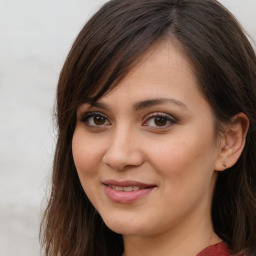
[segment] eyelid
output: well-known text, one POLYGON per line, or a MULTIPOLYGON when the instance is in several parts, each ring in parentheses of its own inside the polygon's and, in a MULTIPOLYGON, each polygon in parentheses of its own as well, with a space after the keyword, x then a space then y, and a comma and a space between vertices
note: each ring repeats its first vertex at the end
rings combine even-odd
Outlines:
POLYGON ((83 121, 86 121, 83 119, 85 119, 91 116, 99 115, 104 117, 108 119, 108 117, 104 114, 102 112, 96 111, 87 111, 83 113, 82 113, 80 118, 82 122, 83 121))
POLYGON ((165 117, 174 121, 176 121, 176 119, 173 115, 165 113, 166 112, 153 112, 151 113, 146 115, 144 118, 145 119, 158 116, 165 117))

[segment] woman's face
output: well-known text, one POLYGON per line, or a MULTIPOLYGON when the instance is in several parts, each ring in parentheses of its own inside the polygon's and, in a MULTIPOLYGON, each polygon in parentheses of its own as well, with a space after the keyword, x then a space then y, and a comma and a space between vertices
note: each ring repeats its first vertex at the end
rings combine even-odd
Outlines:
POLYGON ((215 123, 214 116, 211 108, 201 92, 191 64, 176 41, 165 41, 158 44, 145 54, 141 62, 121 81, 119 85, 92 106, 86 103, 77 110, 77 122, 72 143, 74 160, 80 180, 86 194, 103 219, 108 227, 118 233, 128 235, 147 236, 178 229, 182 227, 197 227, 200 223, 209 221, 210 217, 211 200, 216 179, 215 167, 218 163, 219 148, 216 142, 215 123))

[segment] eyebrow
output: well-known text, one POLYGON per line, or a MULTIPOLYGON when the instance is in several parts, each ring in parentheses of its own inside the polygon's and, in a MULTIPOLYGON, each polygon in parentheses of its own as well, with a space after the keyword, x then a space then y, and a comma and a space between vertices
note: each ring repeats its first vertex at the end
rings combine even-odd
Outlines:
MULTIPOLYGON (((182 102, 178 100, 170 98, 158 98, 154 99, 149 99, 138 102, 134 104, 133 108, 137 111, 154 106, 166 104, 173 104, 181 108, 186 109, 187 109, 187 106, 182 102)), ((89 101, 84 102, 90 104, 90 107, 94 107, 103 109, 108 110, 110 110, 109 109, 108 105, 103 102, 99 101, 93 102, 91 100, 87 100, 89 101)))
POLYGON ((158 105, 168 104, 172 104, 177 105, 177 106, 182 108, 187 109, 186 105, 182 102, 178 100, 169 98, 158 98, 156 99, 150 99, 139 102, 134 105, 134 109, 138 111, 139 110, 143 110, 141 109, 147 108, 158 105))
POLYGON ((109 107, 107 106, 108 105, 100 101, 96 101, 92 102, 90 100, 85 102, 86 104, 87 102, 90 106, 91 107, 101 108, 102 109, 109 110, 109 107))

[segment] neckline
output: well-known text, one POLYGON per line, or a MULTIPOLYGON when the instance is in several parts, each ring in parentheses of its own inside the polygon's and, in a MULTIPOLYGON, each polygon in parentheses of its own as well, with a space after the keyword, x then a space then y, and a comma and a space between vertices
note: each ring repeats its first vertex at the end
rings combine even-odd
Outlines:
POLYGON ((217 243, 209 246, 204 249, 199 253, 195 256, 216 256, 214 255, 226 256, 230 255, 230 250, 228 246, 224 241, 221 241, 217 243))

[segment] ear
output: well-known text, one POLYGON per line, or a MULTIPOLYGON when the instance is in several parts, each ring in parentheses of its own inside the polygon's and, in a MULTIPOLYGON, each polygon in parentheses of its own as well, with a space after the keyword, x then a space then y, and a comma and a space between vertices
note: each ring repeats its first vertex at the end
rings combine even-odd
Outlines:
POLYGON ((243 150, 245 145, 247 132, 248 132, 249 124, 250 123, 248 117, 243 113, 239 113, 233 117, 229 123, 225 125, 223 134, 221 138, 220 138, 218 158, 215 165, 215 171, 222 171, 233 166, 238 160, 243 150))

